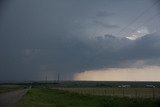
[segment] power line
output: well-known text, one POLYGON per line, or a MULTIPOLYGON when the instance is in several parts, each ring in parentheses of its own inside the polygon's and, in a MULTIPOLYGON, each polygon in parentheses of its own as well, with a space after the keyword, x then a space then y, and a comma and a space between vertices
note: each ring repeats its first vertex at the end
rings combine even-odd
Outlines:
POLYGON ((60 80, 60 74, 58 72, 57 82, 61 81, 60 80))
POLYGON ((123 28, 118 32, 116 33, 119 34, 124 31, 129 27, 141 17, 145 14, 156 5, 159 3, 159 0, 158 0, 154 3, 152 4, 154 5, 152 5, 148 8, 145 10, 140 14, 133 20, 129 23, 123 28))
POLYGON ((160 15, 158 14, 155 15, 147 20, 143 23, 137 27, 133 30, 130 32, 132 33, 136 31, 143 26, 147 24, 145 23, 149 24, 148 23, 158 16, 160 15))

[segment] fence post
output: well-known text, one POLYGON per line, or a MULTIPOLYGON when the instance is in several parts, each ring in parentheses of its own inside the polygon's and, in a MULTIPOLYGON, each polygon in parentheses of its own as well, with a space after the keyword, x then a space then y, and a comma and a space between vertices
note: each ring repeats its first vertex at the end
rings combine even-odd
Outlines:
POLYGON ((138 97, 137 88, 136 90, 135 88, 135 95, 137 99, 138 97))
POLYGON ((114 95, 114 87, 113 89, 113 97, 114 95))
POLYGON ((124 87, 122 87, 122 92, 124 98, 124 87))
POLYGON ((153 96, 153 100, 155 97, 155 87, 153 85, 153 89, 152 91, 153 93, 152 92, 153 96))

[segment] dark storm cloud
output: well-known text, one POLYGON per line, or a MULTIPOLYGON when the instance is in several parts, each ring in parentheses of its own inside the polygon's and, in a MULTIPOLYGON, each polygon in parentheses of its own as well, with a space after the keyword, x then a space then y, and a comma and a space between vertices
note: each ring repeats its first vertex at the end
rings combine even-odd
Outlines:
POLYGON ((96 46, 94 46, 96 50, 92 53, 95 55, 92 59, 95 60, 90 62, 92 62, 94 66, 92 67, 98 67, 99 65, 99 68, 112 67, 129 67, 129 65, 126 66, 125 63, 123 66, 123 63, 130 61, 130 67, 135 67, 137 66, 132 66, 133 63, 135 63, 140 60, 144 61, 147 64, 145 65, 158 65, 159 67, 160 49, 160 43, 159 45, 160 39, 160 35, 158 34, 150 34, 145 36, 140 39, 134 41, 130 40, 128 40, 125 38, 118 38, 110 36, 109 35, 104 38, 98 38, 97 40, 97 44, 95 43, 96 46), (153 63, 152 64, 153 60, 155 60, 154 64, 153 63), (98 46, 100 47, 95 47, 98 46), (95 62, 95 66, 94 64, 95 62))
POLYGON ((119 28, 119 26, 118 25, 114 25, 104 22, 102 22, 97 20, 92 22, 94 22, 94 23, 105 28, 113 29, 114 28, 119 28))
POLYGON ((0 0, 0 17, 5 9, 5 5, 6 7, 7 5, 8 4, 10 0, 0 0))
MULTIPOLYGON (((106 30, 110 29, 114 30, 120 26, 107 23, 107 20, 99 21, 99 19, 93 19, 89 17, 96 16, 99 18, 106 17, 108 18, 113 15, 112 12, 99 11, 103 3, 95 1, 79 1, 71 0, 70 2, 63 0, 56 1, 48 0, 49 1, 37 0, 14 0, 7 8, 1 18, 0 23, 0 80, 29 80, 44 79, 45 73, 47 73, 50 78, 55 79, 58 71, 64 79, 72 79, 73 73, 77 72, 81 72, 87 70, 91 70, 104 68, 111 67, 128 67, 122 62, 131 61, 135 62, 138 60, 145 60, 147 64, 151 65, 153 60, 153 59, 158 59, 160 56, 160 44, 159 34, 154 34, 148 35, 138 40, 134 41, 129 40, 125 38, 121 38, 116 35, 116 37, 112 35, 106 35, 98 37, 90 37, 81 30, 83 27, 83 29, 88 30, 85 24, 91 22, 94 20, 98 20, 94 26, 103 26, 106 30), (81 29, 80 25, 82 25, 81 29)), ((153 63, 158 65, 159 61, 157 60, 157 63, 153 63)), ((89 25, 90 27, 93 23, 89 25)))
POLYGON ((1 0, 0 2, 0 6, 4 6, 2 5, 4 4, 6 0, 1 0))
POLYGON ((114 13, 112 13, 105 11, 101 11, 97 13, 96 16, 97 17, 106 17, 114 15, 114 13))
POLYGON ((156 5, 159 9, 160 8, 160 4, 159 0, 150 0, 154 3, 156 3, 156 5))

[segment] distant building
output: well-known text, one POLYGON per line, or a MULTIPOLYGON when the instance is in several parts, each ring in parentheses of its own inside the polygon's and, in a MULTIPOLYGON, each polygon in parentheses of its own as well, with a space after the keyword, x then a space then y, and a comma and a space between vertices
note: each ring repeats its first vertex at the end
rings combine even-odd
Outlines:
POLYGON ((147 85, 144 87, 149 88, 155 88, 155 86, 153 85, 147 85))
POLYGON ((128 88, 132 86, 128 85, 120 85, 117 87, 122 88, 128 88))

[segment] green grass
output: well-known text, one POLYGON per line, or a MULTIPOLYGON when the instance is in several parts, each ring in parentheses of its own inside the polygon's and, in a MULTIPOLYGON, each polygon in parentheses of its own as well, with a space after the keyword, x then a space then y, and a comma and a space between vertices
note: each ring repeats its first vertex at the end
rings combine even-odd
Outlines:
POLYGON ((119 97, 103 96, 85 95, 78 94, 60 90, 43 88, 32 88, 22 99, 17 105, 17 107, 159 107, 160 105, 157 104, 159 104, 158 101, 151 99, 144 99, 126 98, 128 97, 123 98, 119 97))

